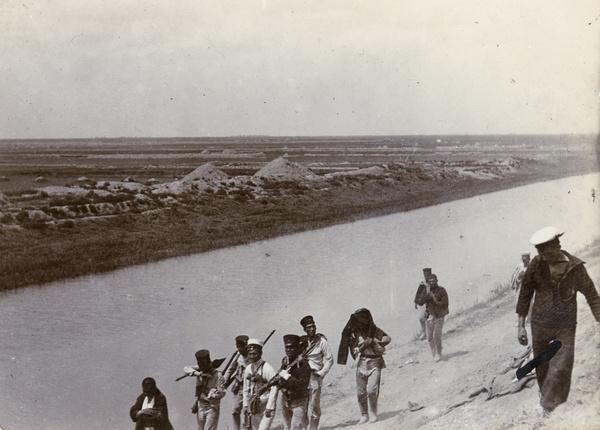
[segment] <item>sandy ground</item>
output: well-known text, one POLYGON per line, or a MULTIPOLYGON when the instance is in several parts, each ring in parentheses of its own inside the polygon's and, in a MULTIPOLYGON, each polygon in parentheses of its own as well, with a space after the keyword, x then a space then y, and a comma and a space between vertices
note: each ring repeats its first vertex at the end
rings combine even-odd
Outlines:
MULTIPOLYGON (((481 394, 469 403, 453 408, 448 407, 468 399, 470 394, 485 386, 511 364, 513 359, 527 350, 517 343, 516 333, 515 294, 510 290, 484 306, 479 306, 458 316, 449 315, 444 326, 444 359, 438 363, 433 363, 427 341, 414 341, 404 344, 390 344, 386 356, 387 367, 383 372, 379 403, 379 422, 359 426, 375 430, 392 429, 530 429, 600 429, 600 326, 594 319, 583 295, 579 294, 579 307, 575 362, 569 401, 558 407, 550 417, 543 419, 538 404, 538 388, 536 382, 518 392, 486 400, 487 394, 481 394), (424 407, 416 411, 409 411, 409 401, 424 407)), ((323 393, 321 426, 323 430, 356 426, 359 416, 354 379, 355 363, 350 361, 347 366, 334 365, 334 369, 326 379, 323 393)), ((577 254, 587 262, 587 268, 598 289, 600 270, 600 245, 577 254)))

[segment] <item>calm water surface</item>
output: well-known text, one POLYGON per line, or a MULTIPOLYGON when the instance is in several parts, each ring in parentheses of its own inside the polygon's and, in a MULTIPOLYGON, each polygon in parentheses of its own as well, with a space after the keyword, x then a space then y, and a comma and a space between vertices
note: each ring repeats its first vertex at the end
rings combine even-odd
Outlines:
MULTIPOLYGON (((533 232, 546 225, 555 225, 567 231, 562 240, 564 249, 577 250, 598 236, 600 201, 591 201, 591 188, 600 189, 600 175, 594 174, 522 187, 431 207, 217 251, 19 290, 0 295, 0 426, 8 430, 31 429, 133 429, 127 412, 141 391, 141 379, 153 375, 168 400, 172 423, 176 428, 197 428, 191 410, 195 383, 190 379, 175 382, 185 364, 194 364, 194 352, 201 348, 210 348, 213 358, 232 356, 235 336, 243 333, 263 339, 272 329, 278 330, 265 349, 265 358, 277 367, 284 354, 281 338, 286 333, 302 333, 299 321, 307 313, 315 316, 319 331, 327 335, 335 353, 341 331, 350 313, 360 307, 370 307, 378 324, 399 344, 410 339, 418 324, 412 301, 424 267, 432 267, 440 282, 449 291, 451 311, 455 311, 486 297, 495 286, 507 282, 522 253, 536 251, 527 242, 533 232)), ((220 429, 230 425, 229 405, 223 404, 220 429)), ((337 364, 331 372, 341 371, 337 364)))

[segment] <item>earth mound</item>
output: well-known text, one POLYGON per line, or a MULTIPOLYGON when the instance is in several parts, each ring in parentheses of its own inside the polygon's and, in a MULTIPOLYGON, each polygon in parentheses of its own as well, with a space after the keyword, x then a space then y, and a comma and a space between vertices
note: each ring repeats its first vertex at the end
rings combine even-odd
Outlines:
POLYGON ((216 182, 223 181, 229 179, 229 176, 224 172, 215 166, 211 163, 207 163, 197 168, 183 178, 182 177, 181 182, 190 182, 202 180, 206 182, 216 182))
POLYGON ((295 180, 299 181, 307 179, 317 179, 317 175, 310 169, 297 163, 292 162, 283 157, 279 157, 266 165, 264 167, 254 174, 254 177, 266 179, 285 180, 295 180))

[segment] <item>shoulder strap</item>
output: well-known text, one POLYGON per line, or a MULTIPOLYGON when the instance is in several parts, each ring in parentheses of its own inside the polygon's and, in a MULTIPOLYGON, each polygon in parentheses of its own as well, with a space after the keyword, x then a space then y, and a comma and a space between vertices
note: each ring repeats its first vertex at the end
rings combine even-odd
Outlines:
POLYGON ((263 360, 260 365, 256 368, 252 374, 252 376, 255 376, 260 370, 261 372, 261 377, 262 375, 262 369, 265 363, 265 361, 263 360))

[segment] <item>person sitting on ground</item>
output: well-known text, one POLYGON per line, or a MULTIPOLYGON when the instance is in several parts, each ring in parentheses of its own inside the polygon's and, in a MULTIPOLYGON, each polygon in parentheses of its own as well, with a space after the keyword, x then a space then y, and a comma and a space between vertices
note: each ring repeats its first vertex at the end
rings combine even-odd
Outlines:
POLYGON ((524 389, 532 387, 535 383, 535 373, 529 373, 519 379, 515 374, 515 370, 520 368, 527 360, 531 360, 533 357, 532 347, 529 347, 512 359, 509 365, 497 375, 490 379, 487 384, 471 392, 466 399, 461 400, 448 407, 446 411, 474 401, 482 396, 487 401, 499 397, 519 392, 524 389))

